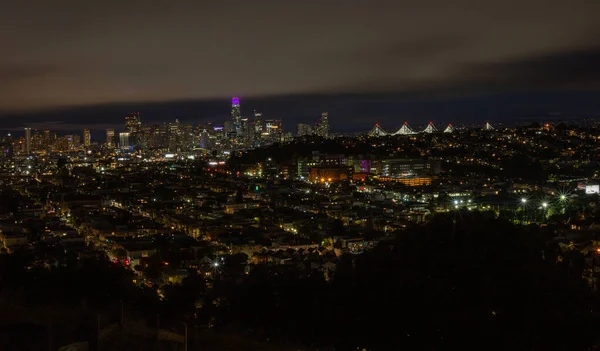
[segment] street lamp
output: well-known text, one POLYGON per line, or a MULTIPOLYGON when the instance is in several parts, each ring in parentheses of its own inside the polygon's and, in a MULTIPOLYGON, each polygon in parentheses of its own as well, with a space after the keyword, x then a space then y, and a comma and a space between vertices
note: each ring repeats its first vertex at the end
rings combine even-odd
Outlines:
POLYGON ((542 206, 545 210, 546 207, 547 209, 548 203, 544 202, 543 201, 542 206))
POLYGON ((527 199, 526 198, 522 198, 521 201, 521 203, 525 204, 526 202, 527 204, 527 199))
POLYGON ((560 200, 562 201, 566 200, 566 195, 560 195, 560 200))

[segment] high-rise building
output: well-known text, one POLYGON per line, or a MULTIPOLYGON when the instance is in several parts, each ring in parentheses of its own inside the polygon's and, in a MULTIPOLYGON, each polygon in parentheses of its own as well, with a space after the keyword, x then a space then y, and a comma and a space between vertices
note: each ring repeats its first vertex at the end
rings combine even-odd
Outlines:
POLYGON ((42 140, 42 147, 45 149, 47 149, 51 147, 53 143, 52 136, 50 130, 45 130, 43 131, 42 140))
POLYGON ((128 132, 123 132, 119 133, 119 147, 122 149, 129 149, 130 147, 130 133, 128 132))
POLYGON ((281 120, 267 120, 266 119, 265 124, 266 133, 271 142, 279 142, 282 140, 283 134, 283 125, 281 120))
POLYGON ((297 129, 297 136, 300 137, 313 134, 312 133, 312 129, 310 125, 306 124, 298 124, 297 129))
POLYGON ((147 149, 150 145, 151 136, 152 132, 152 128, 153 127, 149 126, 142 125, 141 130, 137 133, 136 138, 136 146, 141 150, 147 149))
POLYGON ((319 121, 315 127, 314 133, 318 136, 325 138, 328 138, 329 134, 329 129, 328 114, 327 112, 323 112, 319 121))
POLYGON ((168 129, 168 150, 171 152, 176 152, 180 149, 181 131, 180 124, 178 119, 176 119, 175 123, 170 123, 168 129))
POLYGON ((232 121, 225 121, 223 125, 223 133, 227 136, 233 135, 235 132, 235 128, 232 121))
POLYGON ((254 123, 254 140, 255 142, 260 141, 262 135, 263 129, 262 117, 262 113, 258 112, 254 109, 254 118, 255 116, 254 123))
POLYGON ((90 129, 86 128, 83 131, 83 143, 86 148, 90 146, 91 144, 91 134, 90 129))
POLYGON ((76 134, 74 135, 73 136, 73 143, 71 148, 73 149, 77 149, 81 148, 81 136, 76 134))
POLYGON ((241 114, 240 101, 238 97, 233 97, 232 100, 231 114, 232 120, 232 132, 236 132, 236 135, 241 135, 241 114))
POLYGON ((242 143, 247 144, 250 138, 249 118, 241 118, 240 121, 241 124, 240 129, 240 134, 238 134, 238 137, 242 143))
POLYGON ((31 140, 31 151, 33 152, 38 151, 42 149, 43 141, 43 137, 42 133, 38 130, 34 130, 32 131, 31 140))
POLYGON ((202 129, 199 134, 199 147, 205 149, 207 149, 209 146, 210 140, 210 136, 208 131, 206 130, 208 129, 202 129))
POLYGON ((138 112, 134 113, 132 113, 128 114, 125 118, 125 126, 126 132, 131 133, 129 134, 134 134, 140 131, 141 127, 141 124, 140 113, 138 112))
POLYGON ((25 127, 25 152, 27 155, 31 154, 31 128, 27 127, 26 129, 25 127))
POLYGON ((180 137, 179 144, 182 151, 191 151, 196 145, 196 139, 194 133, 193 126, 190 124, 182 124, 179 131, 180 133, 180 137))
POLYGON ((139 142, 138 141, 139 137, 142 127, 142 125, 139 112, 138 112, 128 114, 125 118, 125 126, 126 132, 130 133, 129 139, 130 137, 130 146, 138 146, 139 142))
POLYGON ((74 147, 74 135, 65 135, 65 144, 67 144, 63 146, 63 149, 68 150, 72 150, 74 147))
POLYGON ((114 137, 115 139, 115 133, 114 129, 110 128, 108 129, 106 129, 106 145, 108 148, 112 148, 115 146, 115 142, 114 137))

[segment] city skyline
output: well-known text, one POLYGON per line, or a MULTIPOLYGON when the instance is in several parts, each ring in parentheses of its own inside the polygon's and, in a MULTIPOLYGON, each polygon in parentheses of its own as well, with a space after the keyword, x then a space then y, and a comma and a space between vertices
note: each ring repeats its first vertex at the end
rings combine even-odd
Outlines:
MULTIPOLYGON (((264 114, 264 118, 282 119, 287 125, 313 124, 323 111, 328 111, 336 132, 357 132, 370 130, 376 122, 392 129, 401 127, 404 121, 417 125, 426 125, 430 120, 440 125, 467 123, 482 123, 486 121, 513 124, 528 121, 557 121, 600 116, 600 93, 590 92, 553 93, 548 92, 533 94, 498 94, 452 99, 439 99, 429 100, 421 98, 409 101, 399 102, 385 96, 347 96, 325 97, 320 96, 298 97, 283 97, 263 99, 241 98, 241 116, 252 118, 255 110, 264 114)), ((138 110, 143 116, 145 123, 160 123, 178 120, 186 123, 201 124, 208 122, 221 123, 231 118, 231 97, 211 101, 144 104, 125 104, 74 108, 40 113, 14 114, 0 114, 1 131, 21 133, 24 127, 71 132, 89 128, 95 133, 109 128, 124 129, 123 116, 138 110)))
POLYGON ((172 8, 166 18, 159 2, 129 9, 129 5, 114 6, 109 1, 85 9, 68 1, 54 7, 40 1, 34 5, 10 4, 0 15, 0 29, 12 35, 2 42, 7 54, 0 59, 0 120, 9 128, 21 128, 27 123, 46 123, 50 122, 103 124, 131 111, 138 111, 152 119, 208 120, 226 116, 221 107, 232 96, 239 96, 245 101, 257 101, 256 109, 276 118, 300 124, 321 111, 329 111, 333 119, 342 118, 349 129, 362 128, 375 122, 388 124, 396 118, 414 123, 419 119, 455 120, 459 117, 467 119, 494 120, 560 112, 567 115, 598 114, 598 62, 600 42, 594 34, 600 30, 595 14, 600 12, 600 2, 580 0, 572 3, 547 4, 538 0, 477 3, 458 1, 448 4, 433 0, 428 5, 400 2, 374 7, 358 1, 345 1, 342 7, 332 1, 315 4, 230 3, 231 7, 245 10, 232 12, 220 6, 200 10, 198 3, 184 2, 172 8), (26 28, 18 25, 25 17, 31 25, 26 28))

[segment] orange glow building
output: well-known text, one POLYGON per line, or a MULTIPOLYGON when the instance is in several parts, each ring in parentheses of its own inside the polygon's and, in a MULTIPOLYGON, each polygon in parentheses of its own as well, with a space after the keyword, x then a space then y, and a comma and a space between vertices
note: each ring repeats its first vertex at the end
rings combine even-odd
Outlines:
POLYGON ((310 169, 310 181, 314 183, 318 183, 335 182, 340 181, 347 180, 351 178, 351 169, 348 167, 316 167, 310 169))

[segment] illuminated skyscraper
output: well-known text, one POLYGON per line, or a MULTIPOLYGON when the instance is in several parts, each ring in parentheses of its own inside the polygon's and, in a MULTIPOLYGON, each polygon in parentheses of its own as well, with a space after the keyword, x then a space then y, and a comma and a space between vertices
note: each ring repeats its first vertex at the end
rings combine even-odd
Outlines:
POLYGON ((255 143, 259 143, 262 135, 263 130, 262 113, 258 112, 254 109, 254 118, 255 116, 254 123, 254 137, 253 139, 255 143))
POLYGON ((81 136, 76 134, 74 135, 73 136, 73 143, 71 148, 73 149, 77 149, 81 148, 81 136))
POLYGON ((42 147, 45 149, 50 148, 52 145, 54 140, 52 138, 50 130, 45 130, 43 131, 42 140, 42 147))
POLYGON ((273 142, 278 142, 282 141, 283 135, 283 125, 281 120, 266 120, 265 123, 266 130, 266 134, 268 134, 268 138, 273 142))
POLYGON ((318 136, 325 138, 329 137, 329 130, 328 113, 324 111, 321 115, 321 118, 315 127, 314 133, 318 136))
POLYGON ((31 152, 31 128, 27 127, 26 129, 25 127, 25 151, 28 156, 31 152))
POLYGON ((298 124, 297 129, 297 136, 300 137, 313 134, 312 133, 312 129, 310 125, 306 124, 298 124))
POLYGON ((176 119, 175 123, 169 123, 168 128, 168 150, 171 152, 176 152, 178 151, 180 147, 181 133, 180 123, 178 119, 176 119))
POLYGON ((232 100, 231 114, 232 120, 233 132, 236 132, 236 135, 241 135, 241 114, 240 101, 238 97, 233 97, 232 100))
POLYGON ((115 142, 114 137, 115 137, 115 133, 114 129, 110 128, 108 129, 106 129, 106 145, 108 148, 112 148, 115 146, 115 142))
POLYGON ((129 149, 130 147, 130 142, 129 137, 130 139, 130 133, 128 132, 122 132, 120 133, 119 134, 119 147, 122 149, 129 149))
POLYGON ((91 142, 91 134, 90 129, 86 128, 83 131, 83 143, 86 148, 90 146, 91 142))
POLYGON ((131 133, 129 134, 134 134, 140 131, 141 127, 141 124, 140 113, 138 112, 134 113, 132 113, 128 114, 125 118, 125 126, 126 132, 131 133))
POLYGON ((139 112, 134 112, 136 113, 131 113, 125 117, 125 126, 126 132, 128 132, 130 136, 129 137, 130 146, 138 146, 139 142, 138 142, 140 131, 141 133, 142 126, 139 112))
POLYGON ((210 137, 209 132, 206 130, 208 129, 203 129, 199 134, 199 147, 205 149, 209 147, 210 137))
POLYGON ((65 141, 64 150, 72 150, 74 147, 74 135, 65 135, 65 141))
POLYGON ((241 125, 240 126, 240 134, 238 134, 238 138, 245 144, 249 141, 250 137, 250 131, 248 118, 241 118, 240 121, 241 125))

